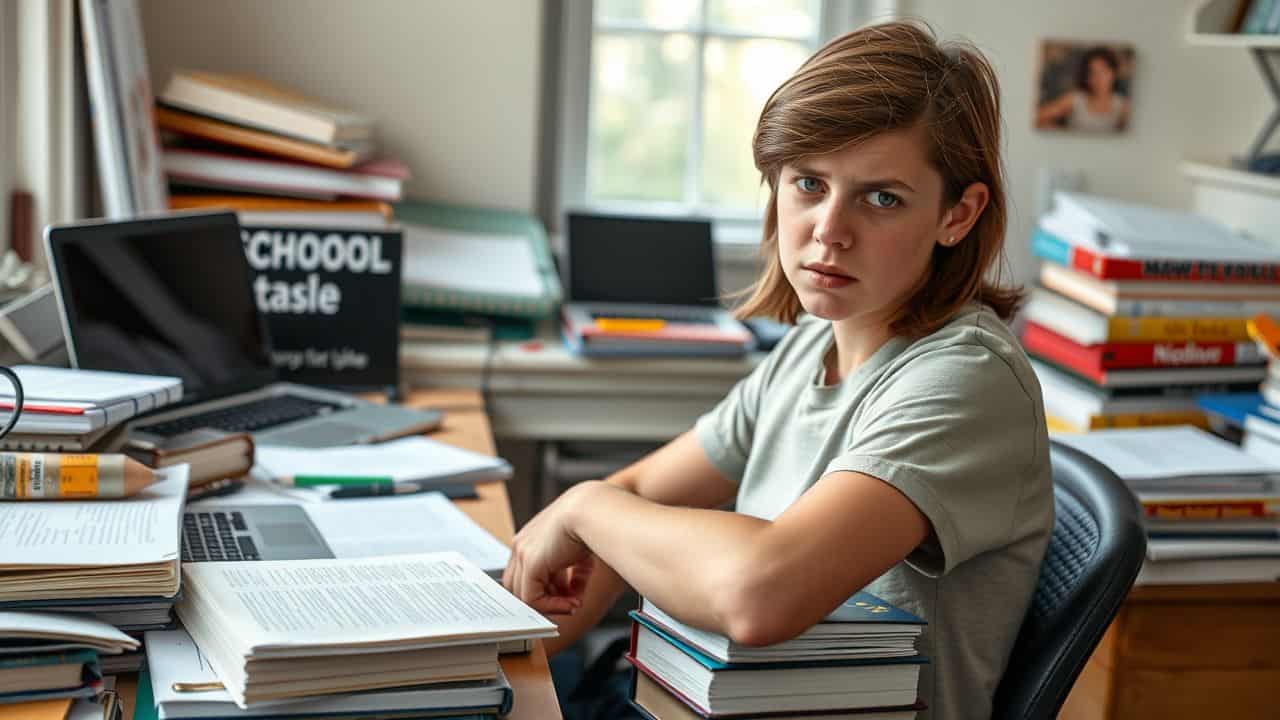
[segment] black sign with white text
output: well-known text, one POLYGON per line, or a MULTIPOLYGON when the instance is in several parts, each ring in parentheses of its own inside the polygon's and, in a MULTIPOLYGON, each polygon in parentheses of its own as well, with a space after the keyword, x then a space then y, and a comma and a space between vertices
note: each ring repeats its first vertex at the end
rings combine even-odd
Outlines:
POLYGON ((376 388, 398 384, 402 238, 401 229, 291 228, 245 226, 241 231, 245 253, 251 269, 253 298, 267 322, 272 341, 272 360, 284 380, 315 385, 376 388))

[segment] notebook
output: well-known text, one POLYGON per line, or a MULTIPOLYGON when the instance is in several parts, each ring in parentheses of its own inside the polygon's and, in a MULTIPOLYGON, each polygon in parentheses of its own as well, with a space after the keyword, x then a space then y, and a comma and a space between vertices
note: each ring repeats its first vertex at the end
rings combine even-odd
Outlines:
MULTIPOLYGON (((22 382, 24 397, 24 409, 14 430, 19 433, 32 433, 77 435, 90 433, 179 400, 184 389, 178 377, 20 365, 12 368, 22 382)), ((12 408, 14 396, 8 383, 0 382, 0 408, 12 408)))
POLYGON ((420 436, 416 436, 373 445, 340 447, 323 449, 305 449, 276 446, 261 446, 257 449, 256 467, 272 479, 303 475, 391 477, 397 483, 412 483, 424 488, 462 482, 483 482, 508 479, 512 472, 511 465, 501 458, 480 454, 420 436))

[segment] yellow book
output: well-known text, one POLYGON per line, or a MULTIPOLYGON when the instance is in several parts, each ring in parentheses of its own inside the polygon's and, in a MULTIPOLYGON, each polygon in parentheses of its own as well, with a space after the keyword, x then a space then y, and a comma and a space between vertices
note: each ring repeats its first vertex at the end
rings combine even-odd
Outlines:
POLYGON ((1136 413, 1126 413, 1107 415, 1090 415, 1090 430, 1113 428, 1123 428, 1146 427, 1176 425, 1192 425, 1206 430, 1210 428, 1206 416, 1202 411, 1194 410, 1136 413))
POLYGON ((1250 340, 1247 326, 1248 320, 1243 318, 1139 317, 1109 317, 1107 339, 1112 342, 1165 342, 1184 341, 1207 342, 1237 342, 1250 340))
POLYGON ((1085 432, 1085 430, 1057 416, 1046 413, 1046 423, 1049 431, 1053 432, 1070 433, 1080 433, 1085 432))
POLYGON ((71 698, 60 698, 56 699, 41 700, 4 705, 3 715, 8 720, 62 720, 66 717, 72 702, 71 698))

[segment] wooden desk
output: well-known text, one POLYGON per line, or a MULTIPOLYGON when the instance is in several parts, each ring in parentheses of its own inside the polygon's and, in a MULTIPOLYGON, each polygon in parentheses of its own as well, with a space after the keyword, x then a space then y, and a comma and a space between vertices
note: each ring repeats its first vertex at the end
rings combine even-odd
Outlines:
POLYGON ((1106 720, 1277 717, 1275 688, 1280 687, 1280 582, 1266 583, 1135 587, 1077 681, 1059 717, 1063 720, 1106 720))
MULTIPOLYGON (((447 391, 417 391, 410 394, 405 404, 410 406, 433 407, 446 411, 444 426, 430 437, 463 448, 492 455, 495 450, 488 422, 479 393, 471 390, 451 390, 447 391)), ((512 720, 540 720, 561 718, 542 641, 537 641, 532 653, 502 656, 501 664, 514 690, 514 708, 508 717, 512 720)), ((457 502, 458 507, 501 541, 509 544, 514 534, 514 526, 505 483, 486 483, 476 486, 480 499, 457 502)), ((118 678, 119 689, 124 702, 124 720, 132 720, 136 675, 131 674, 118 678)))

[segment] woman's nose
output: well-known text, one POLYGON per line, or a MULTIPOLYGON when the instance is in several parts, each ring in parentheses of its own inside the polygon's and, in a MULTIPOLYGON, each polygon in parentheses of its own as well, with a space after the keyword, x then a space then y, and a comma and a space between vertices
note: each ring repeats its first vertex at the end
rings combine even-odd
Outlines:
POLYGON ((847 221, 843 204, 834 200, 827 203, 821 210, 822 214, 813 229, 813 240, 822 245, 830 245, 844 249, 850 247, 853 241, 852 224, 847 221))

